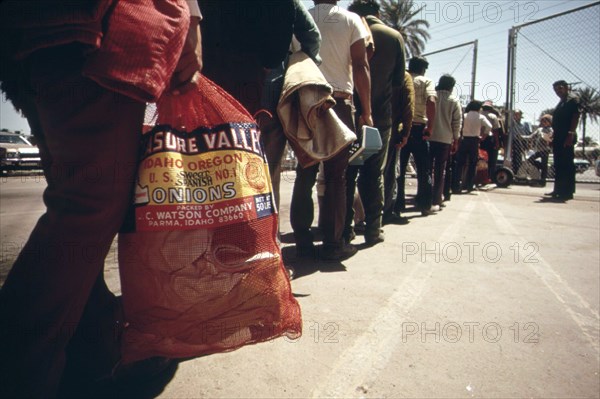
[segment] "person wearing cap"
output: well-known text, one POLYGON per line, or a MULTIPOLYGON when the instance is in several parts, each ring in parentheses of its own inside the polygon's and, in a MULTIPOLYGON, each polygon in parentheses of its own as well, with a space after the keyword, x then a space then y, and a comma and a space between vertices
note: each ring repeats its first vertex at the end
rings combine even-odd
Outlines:
POLYGON ((554 111, 552 121, 552 128, 554 132, 552 144, 554 158, 555 176, 554 190, 546 195, 552 198, 565 201, 572 199, 575 192, 575 177, 576 171, 574 161, 574 145, 576 142, 576 128, 579 122, 580 114, 580 110, 578 100, 570 93, 570 89, 568 83, 562 79, 553 84, 554 91, 560 100, 554 111))
POLYGON ((430 148, 430 169, 432 170, 433 190, 432 211, 437 212, 442 205, 446 168, 446 164, 451 152, 456 152, 462 123, 462 108, 459 102, 452 94, 456 81, 451 75, 446 74, 440 77, 439 81, 436 87, 437 97, 434 128, 429 140, 430 148))
POLYGON ((493 179, 494 177, 500 144, 501 127, 500 116, 499 112, 494 107, 493 102, 488 100, 483 103, 482 108, 482 113, 488 120, 492 126, 490 133, 484 139, 481 144, 481 148, 488 153, 488 175, 489 179, 493 179))
POLYGON ((528 158, 528 162, 535 166, 540 172, 540 180, 536 183, 532 184, 541 187, 545 187, 548 170, 548 157, 551 150, 551 145, 553 137, 552 122, 552 115, 546 114, 540 118, 540 127, 534 131, 531 136, 527 138, 534 153, 528 158))

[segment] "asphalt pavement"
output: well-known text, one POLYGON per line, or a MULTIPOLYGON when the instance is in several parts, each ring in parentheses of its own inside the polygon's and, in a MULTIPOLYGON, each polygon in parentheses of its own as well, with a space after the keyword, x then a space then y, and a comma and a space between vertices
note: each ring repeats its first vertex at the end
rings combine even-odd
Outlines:
MULTIPOLYGON (((171 398, 352 398, 474 398, 552 398, 592 398, 600 396, 599 318, 600 290, 600 185, 580 184, 574 200, 566 203, 543 201, 542 194, 552 189, 513 185, 503 190, 490 186, 468 195, 455 195, 441 212, 424 218, 415 209, 407 209, 408 225, 385 225, 385 243, 367 248, 361 235, 354 242, 360 250, 354 257, 338 264, 296 258, 289 220, 289 205, 294 172, 285 172, 282 181, 281 227, 284 259, 297 270, 291 286, 303 310, 304 333, 296 342, 284 338, 222 354, 182 362, 158 397, 171 398)), ((416 182, 409 178, 407 192, 414 195, 416 182)))
MULTIPOLYGON (((564 203, 542 200, 542 194, 552 189, 514 185, 502 190, 489 185, 472 194, 455 195, 441 212, 425 217, 412 208, 407 209, 408 224, 385 226, 385 242, 368 248, 360 234, 354 242, 360 250, 354 257, 340 263, 325 263, 315 259, 296 260, 289 219, 289 203, 294 174, 286 171, 282 180, 281 227, 284 259, 297 270, 291 287, 303 311, 303 336, 293 341, 285 338, 241 348, 237 351, 182 361, 159 379, 127 388, 125 396, 173 398, 502 398, 600 398, 600 250, 600 184, 578 184, 575 199, 564 203)), ((115 247, 107 260, 105 275, 112 290, 120 292, 115 247)), ((408 179, 408 196, 415 194, 415 179, 408 179)))

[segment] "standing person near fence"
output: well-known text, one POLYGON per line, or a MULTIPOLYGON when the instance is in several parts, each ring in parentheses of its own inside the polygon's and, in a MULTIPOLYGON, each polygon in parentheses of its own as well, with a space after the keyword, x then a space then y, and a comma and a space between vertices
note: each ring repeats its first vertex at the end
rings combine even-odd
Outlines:
POLYGON ((551 149, 551 145, 553 137, 552 122, 552 115, 546 114, 541 117, 540 122, 540 127, 528 138, 531 147, 534 152, 528 159, 529 164, 530 163, 538 169, 540 173, 540 180, 531 184, 534 186, 545 187, 548 171, 548 160, 551 149))
POLYGON ((457 148, 459 139, 462 122, 462 108, 459 101, 452 94, 456 81, 451 75, 443 75, 436 86, 437 98, 434 129, 430 138, 430 163, 432 172, 433 186, 433 190, 432 211, 437 212, 443 205, 443 195, 445 180, 446 166, 452 149, 457 148))
POLYGON ((155 102, 166 89, 182 92, 191 87, 202 66, 199 25, 199 11, 194 1, 196 15, 191 17, 186 1, 150 2, 99 1, 55 1, 49 2, 5 1, 0 4, 1 75, 2 89, 15 106, 24 113, 37 140, 47 183, 44 193, 45 213, 41 216, 8 275, 0 294, 0 397, 55 397, 64 368, 70 365, 75 343, 86 344, 79 352, 90 372, 90 381, 105 373, 109 376, 118 370, 113 368, 120 358, 120 342, 116 337, 116 322, 121 320, 117 300, 107 287, 103 277, 105 258, 131 204, 146 100, 155 102))
MULTIPOLYGON (((336 1, 315 0, 315 7, 308 10, 319 28, 322 38, 320 55, 323 60, 319 68, 327 81, 333 88, 332 95, 337 103, 332 109, 343 123, 353 131, 355 130, 353 96, 354 87, 361 100, 362 112, 358 119, 360 124, 372 126, 373 122, 371 114, 371 87, 365 40, 368 34, 359 16, 339 7, 336 1)), ((321 258, 327 261, 341 261, 355 254, 358 249, 350 244, 345 243, 343 235, 346 215, 346 172, 350 153, 346 150, 342 150, 332 158, 323 162, 325 189, 321 211, 323 215, 321 222, 324 237, 321 258)), ((298 167, 293 190, 290 214, 291 223, 294 233, 297 255, 303 257, 313 257, 315 253, 312 234, 310 230, 314 215, 312 193, 316 180, 319 164, 304 168, 298 167)))
POLYGON ((349 166, 347 173, 347 212, 344 235, 347 240, 352 236, 352 221, 353 217, 352 202, 358 178, 358 189, 365 213, 365 228, 364 237, 367 245, 374 245, 384 241, 384 236, 381 228, 384 203, 384 197, 383 174, 391 136, 393 121, 399 122, 401 116, 392 114, 393 109, 392 103, 399 100, 401 91, 403 87, 405 67, 404 42, 399 32, 386 26, 379 18, 379 4, 373 0, 356 0, 350 5, 349 10, 355 12, 366 20, 375 44, 375 52, 370 61, 371 93, 374 125, 378 128, 381 137, 382 147, 377 153, 367 158, 362 166, 349 166))
POLYGON ((574 146, 577 141, 576 130, 580 116, 580 110, 579 103, 576 97, 571 94, 569 84, 563 80, 554 82, 553 87, 556 94, 560 99, 554 111, 552 120, 553 136, 552 146, 554 158, 555 176, 554 190, 546 195, 556 199, 564 201, 572 199, 575 192, 576 185, 575 180, 576 170, 574 162, 574 146))
POLYGON ((523 163, 524 157, 527 150, 527 142, 525 138, 531 134, 531 129, 528 123, 523 122, 522 119, 523 114, 522 111, 517 109, 513 113, 513 119, 511 122, 509 129, 510 136, 512 137, 512 165, 514 176, 520 176, 519 172, 523 163))
POLYGON ((454 182, 452 186, 460 191, 454 193, 459 193, 464 190, 470 193, 474 190, 474 179, 480 143, 489 133, 492 128, 492 126, 488 119, 480 113, 482 105, 481 101, 474 100, 469 103, 465 109, 462 132, 462 137, 457 154, 457 169, 453 174, 454 182), (466 166, 466 177, 462 180, 463 171, 466 166))
POLYGON ((412 57, 409 62, 409 71, 413 80, 415 92, 415 104, 413 122, 409 137, 406 145, 402 147, 400 154, 400 174, 397 180, 397 196, 394 210, 398 213, 405 210, 405 184, 408 161, 411 153, 415 161, 418 185, 415 200, 415 207, 425 216, 431 214, 432 198, 432 185, 429 161, 429 137, 434 127, 437 94, 432 80, 424 76, 429 64, 424 57, 412 57))

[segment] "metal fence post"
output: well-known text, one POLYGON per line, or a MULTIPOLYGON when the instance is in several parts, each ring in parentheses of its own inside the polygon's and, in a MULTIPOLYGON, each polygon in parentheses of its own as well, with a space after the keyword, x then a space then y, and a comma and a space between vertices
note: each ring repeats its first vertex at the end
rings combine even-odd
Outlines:
POLYGON ((506 118, 505 123, 506 133, 508 137, 508 141, 506 145, 503 164, 505 167, 512 168, 512 156, 513 136, 510 132, 513 119, 514 107, 514 77, 516 61, 515 60, 516 50, 515 52, 516 44, 516 28, 512 27, 509 31, 508 44, 507 69, 507 87, 506 110, 506 118))
POLYGON ((471 101, 475 100, 475 92, 476 72, 477 68, 478 46, 478 40, 473 41, 473 55, 472 74, 471 95, 471 101))

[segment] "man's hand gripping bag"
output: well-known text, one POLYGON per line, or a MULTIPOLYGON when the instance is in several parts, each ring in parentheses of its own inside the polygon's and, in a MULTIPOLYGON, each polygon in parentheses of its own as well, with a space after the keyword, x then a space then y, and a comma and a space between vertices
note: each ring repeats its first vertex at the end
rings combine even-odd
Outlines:
POLYGON ((155 356, 183 358, 233 350, 244 345, 268 340, 284 335, 295 339, 301 335, 301 317, 299 305, 293 297, 277 240, 277 214, 272 202, 271 183, 256 123, 241 105, 213 82, 201 76, 196 89, 181 96, 164 95, 157 104, 158 124, 142 138, 140 162, 133 209, 119 238, 119 259, 124 310, 127 324, 123 334, 123 363, 155 356))

